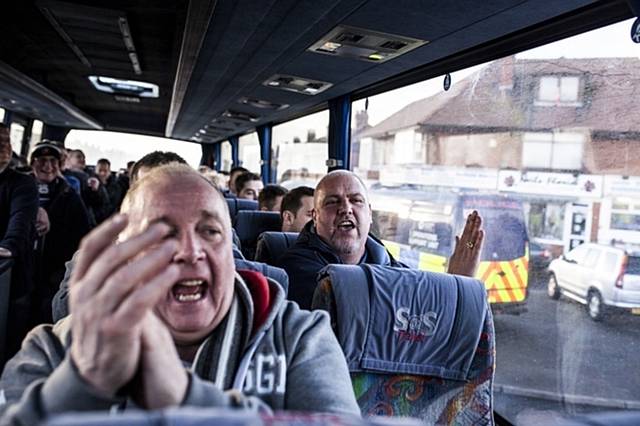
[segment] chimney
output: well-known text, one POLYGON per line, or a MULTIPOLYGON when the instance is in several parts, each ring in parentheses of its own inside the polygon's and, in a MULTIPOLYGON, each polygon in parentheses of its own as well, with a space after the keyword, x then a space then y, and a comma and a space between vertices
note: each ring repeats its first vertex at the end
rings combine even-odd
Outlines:
POLYGON ((311 129, 309 129, 307 133, 307 142, 312 142, 316 140, 316 135, 315 130, 311 129))

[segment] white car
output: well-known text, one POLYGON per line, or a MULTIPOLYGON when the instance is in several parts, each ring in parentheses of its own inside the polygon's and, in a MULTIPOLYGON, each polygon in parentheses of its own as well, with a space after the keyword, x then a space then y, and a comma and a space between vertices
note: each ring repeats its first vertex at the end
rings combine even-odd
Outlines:
POLYGON ((549 266, 550 273, 547 290, 550 298, 557 299, 563 295, 586 305, 590 317, 597 321, 602 319, 608 307, 613 307, 631 310, 631 313, 640 315, 640 254, 627 253, 624 249, 599 244, 585 243, 575 248, 559 258, 552 261, 549 266))

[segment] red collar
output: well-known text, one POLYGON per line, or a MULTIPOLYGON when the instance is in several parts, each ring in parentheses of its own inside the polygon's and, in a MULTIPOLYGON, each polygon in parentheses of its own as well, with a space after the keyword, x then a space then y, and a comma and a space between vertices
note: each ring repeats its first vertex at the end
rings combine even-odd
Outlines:
POLYGON ((254 306, 253 331, 257 330, 259 326, 263 324, 268 315, 271 302, 271 293, 269 284, 264 275, 256 271, 248 270, 237 270, 247 285, 249 289, 253 302, 254 306))

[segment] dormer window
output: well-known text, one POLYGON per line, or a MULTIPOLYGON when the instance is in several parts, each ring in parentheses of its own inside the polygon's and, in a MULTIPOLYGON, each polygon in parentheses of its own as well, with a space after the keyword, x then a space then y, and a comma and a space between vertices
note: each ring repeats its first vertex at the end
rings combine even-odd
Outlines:
POLYGON ((578 76, 544 76, 540 78, 537 98, 535 104, 538 106, 582 106, 579 99, 580 79, 578 76))

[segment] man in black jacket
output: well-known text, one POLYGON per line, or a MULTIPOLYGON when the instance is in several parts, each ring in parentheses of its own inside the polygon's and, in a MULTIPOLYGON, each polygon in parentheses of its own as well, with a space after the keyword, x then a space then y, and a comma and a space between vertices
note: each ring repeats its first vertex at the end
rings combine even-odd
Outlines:
MULTIPOLYGON (((304 309, 310 309, 312 299, 316 284, 317 273, 325 266, 331 264, 360 264, 365 263, 401 267, 407 267, 394 259, 381 242, 369 233, 372 222, 372 212, 366 187, 360 178, 350 171, 340 170, 327 174, 317 185, 314 196, 313 220, 306 224, 295 243, 280 259, 281 267, 286 270, 290 278, 289 299, 295 301, 304 309)), ((483 236, 480 216, 475 212, 469 216, 462 236, 456 239, 458 243, 449 263, 448 273, 473 276, 477 267, 483 236)))
MULTIPOLYGON (((9 309, 7 324, 12 324, 7 330, 7 340, 5 348, 6 359, 10 358, 17 350, 24 336, 31 326, 29 319, 31 294, 33 290, 32 263, 32 249, 34 238, 34 224, 38 207, 38 198, 36 185, 32 177, 16 172, 8 167, 12 156, 9 128, 0 123, 0 268, 2 263, 12 261, 9 309)), ((4 360, 0 359, 0 370, 4 360)))
POLYGON ((51 322, 51 302, 65 271, 65 262, 69 260, 77 249, 81 240, 90 229, 88 216, 84 204, 78 195, 60 175, 60 164, 61 154, 58 147, 48 142, 36 145, 31 157, 31 163, 38 183, 39 201, 40 206, 46 211, 50 224, 50 230, 40 239, 39 274, 37 292, 36 313, 39 317, 41 322, 51 322))

